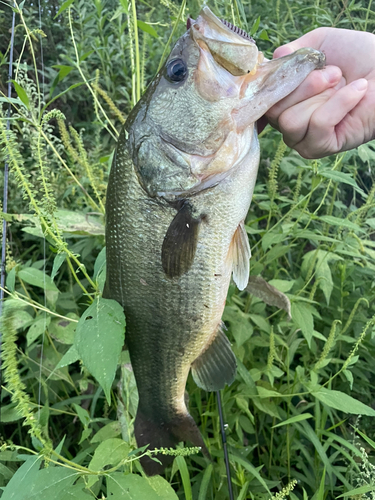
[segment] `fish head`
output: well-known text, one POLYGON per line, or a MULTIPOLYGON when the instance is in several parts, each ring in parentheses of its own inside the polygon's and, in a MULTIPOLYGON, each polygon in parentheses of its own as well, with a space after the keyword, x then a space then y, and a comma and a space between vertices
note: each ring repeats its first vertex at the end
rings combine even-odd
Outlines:
POLYGON ((128 130, 131 137, 134 164, 142 185, 150 195, 171 198, 189 195, 214 186, 224 178, 248 153, 253 136, 254 124, 269 108, 296 88, 312 70, 324 64, 324 55, 312 49, 302 49, 291 55, 274 61, 265 61, 252 38, 242 30, 216 17, 208 7, 204 7, 196 20, 188 19, 188 30, 177 42, 163 66, 134 110, 130 118, 128 130))

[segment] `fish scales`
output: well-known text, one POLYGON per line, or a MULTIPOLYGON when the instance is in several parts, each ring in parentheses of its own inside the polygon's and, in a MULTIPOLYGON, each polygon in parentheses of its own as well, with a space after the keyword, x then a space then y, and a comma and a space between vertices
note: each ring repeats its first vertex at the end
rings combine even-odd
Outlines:
MULTIPOLYGON (((208 453, 200 432, 188 411, 185 399, 185 386, 190 369, 196 383, 205 390, 218 390, 235 380, 236 360, 220 323, 231 275, 240 290, 245 288, 249 274, 250 248, 244 225, 255 184, 259 160, 259 147, 255 122, 269 108, 297 87, 311 71, 324 65, 324 55, 312 49, 304 49, 278 60, 263 62, 254 42, 222 22, 205 6, 196 21, 189 19, 189 30, 179 39, 161 70, 130 114, 119 139, 109 179, 106 206, 107 275, 104 296, 116 300, 123 306, 127 321, 126 338, 139 394, 139 403, 135 423, 135 432, 138 446, 150 445, 150 449, 175 446, 179 441, 189 441, 208 453)), ((160 473, 174 457, 158 454, 159 463, 146 456, 140 461, 148 475, 160 473)))

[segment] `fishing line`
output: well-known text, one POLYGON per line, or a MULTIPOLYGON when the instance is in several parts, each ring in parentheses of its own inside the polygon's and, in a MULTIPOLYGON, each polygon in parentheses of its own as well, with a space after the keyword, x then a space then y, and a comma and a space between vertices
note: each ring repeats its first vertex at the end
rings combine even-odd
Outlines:
MULTIPOLYGON (((1 318, 3 310, 4 291, 5 283, 6 265, 7 221, 3 215, 2 240, 1 263, 1 277, 0 282, 1 286, 0 293, 0 318, 1 318)), ((8 98, 11 99, 12 85, 11 81, 12 77, 13 61, 14 34, 15 30, 15 4, 13 4, 14 8, 13 10, 11 34, 8 76, 8 98)), ((9 167, 8 157, 6 155, 4 166, 4 176, 3 199, 3 213, 6 214, 8 206, 8 189, 9 167)), ((0 328, 0 394, 1 396, 2 374, 1 367, 2 369, 2 332, 0 328)), ((9 101, 7 114, 6 131, 10 130, 10 122, 11 104, 9 101)), ((0 413, 1 411, 1 399, 0 401, 0 413)))
MULTIPOLYGON (((39 376, 38 399, 38 422, 40 418, 41 399, 42 382, 42 371, 43 363, 44 347, 45 333, 47 326, 47 316, 45 311, 43 312, 44 318, 44 326, 42 335, 41 352, 40 357, 39 376)), ((44 274, 43 278, 44 300, 44 308, 47 309, 46 290, 46 239, 44 234, 43 236, 43 268, 44 274)), ((43 48, 42 35, 41 33, 39 34, 40 40, 41 70, 42 78, 42 107, 44 104, 44 99, 45 95, 44 88, 45 84, 44 69, 43 48)), ((42 31, 41 4, 40 0, 38 0, 39 27, 42 31)), ((40 160, 42 163, 43 159, 41 156, 40 160)), ((43 127, 42 120, 40 126, 43 127)), ((38 80, 38 76, 36 73, 36 77, 38 80)))
POLYGON ((216 391, 217 399, 219 414, 221 434, 224 453, 224 458, 226 469, 227 478, 228 484, 229 496, 230 500, 234 500, 233 494, 231 477, 230 468, 229 457, 228 453, 226 436, 225 427, 222 408, 221 397, 220 391, 216 391))

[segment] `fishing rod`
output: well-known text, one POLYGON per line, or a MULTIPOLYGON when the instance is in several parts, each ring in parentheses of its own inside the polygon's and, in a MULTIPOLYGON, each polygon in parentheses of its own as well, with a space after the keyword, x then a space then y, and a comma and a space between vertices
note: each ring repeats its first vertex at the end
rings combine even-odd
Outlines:
MULTIPOLYGON (((3 215, 2 236, 1 265, 0 292, 0 320, 2 316, 4 293, 5 279, 6 269, 6 246, 7 240, 6 236, 7 232, 7 221, 3 215)), ((10 46, 8 77, 8 97, 10 101, 12 90, 12 85, 11 78, 12 80, 13 58, 14 35, 15 29, 15 3, 14 5, 12 19, 11 37, 10 46)), ((8 189, 9 167, 8 156, 6 156, 4 166, 4 176, 3 199, 3 214, 7 214, 8 204, 8 189)), ((1 352, 2 344, 2 332, 0 328, 0 388, 2 381, 2 374, 1 370, 2 366, 2 356, 1 352)), ((6 131, 10 130, 10 122, 11 104, 9 100, 7 114, 6 131)), ((1 411, 1 399, 0 401, 0 413, 1 411)))
POLYGON ((219 414, 221 434, 224 453, 224 460, 225 462, 229 494, 229 499, 232 500, 234 499, 232 485, 230 469, 229 457, 228 453, 226 436, 224 420, 222 408, 221 397, 220 391, 216 391, 217 399, 219 414))

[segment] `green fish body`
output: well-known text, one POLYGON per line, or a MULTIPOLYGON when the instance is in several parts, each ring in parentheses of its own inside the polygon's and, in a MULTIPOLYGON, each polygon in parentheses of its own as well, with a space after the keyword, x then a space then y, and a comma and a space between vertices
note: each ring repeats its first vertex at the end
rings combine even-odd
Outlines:
MULTIPOLYGON (((150 449, 175 446, 179 441, 189 441, 207 451, 200 433, 185 405, 185 386, 190 369, 197 384, 207 391, 217 391, 233 381, 236 373, 236 360, 222 326, 221 320, 231 275, 240 290, 246 287, 249 274, 250 249, 244 223, 254 189, 259 161, 259 149, 255 121, 276 102, 292 91, 315 67, 322 67, 324 59, 317 51, 306 49, 276 61, 262 63, 254 42, 241 36, 222 23, 205 7, 196 21, 191 20, 191 27, 178 41, 164 66, 130 114, 119 139, 108 185, 106 208, 107 278, 104 296, 116 300, 123 306, 127 321, 126 340, 139 393, 139 405, 135 423, 135 433, 139 447, 150 443, 150 449)), ((141 462, 147 474, 161 473, 172 457, 158 454, 161 464, 147 457, 141 462)))

